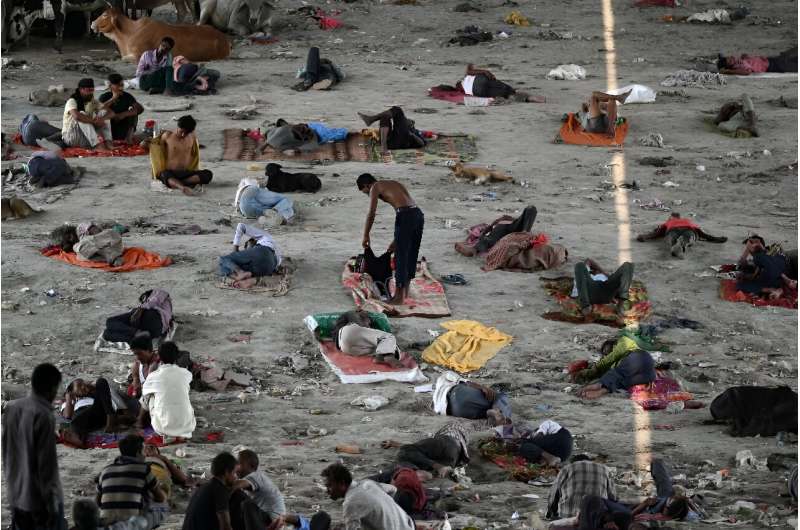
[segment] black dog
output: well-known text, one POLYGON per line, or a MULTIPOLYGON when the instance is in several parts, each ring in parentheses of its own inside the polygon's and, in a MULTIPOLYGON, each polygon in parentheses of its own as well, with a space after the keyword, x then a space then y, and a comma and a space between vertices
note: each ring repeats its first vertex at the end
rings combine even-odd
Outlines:
POLYGON ((321 188, 321 182, 318 176, 312 173, 289 173, 282 171, 282 166, 275 163, 268 163, 265 169, 265 173, 268 178, 267 187, 270 191, 281 193, 301 191, 315 193, 321 188))
POLYGON ((713 400, 710 406, 710 411, 714 420, 732 423, 730 431, 731 436, 773 436, 782 431, 797 433, 798 395, 788 387, 784 386, 773 388, 753 386, 740 386, 727 389, 713 400))

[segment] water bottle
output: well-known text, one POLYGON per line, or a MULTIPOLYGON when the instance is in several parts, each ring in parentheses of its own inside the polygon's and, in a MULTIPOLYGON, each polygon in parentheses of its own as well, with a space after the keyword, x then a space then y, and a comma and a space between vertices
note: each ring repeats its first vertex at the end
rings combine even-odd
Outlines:
POLYGON ((160 134, 160 127, 157 121, 154 120, 153 129, 153 138, 157 138, 160 134))

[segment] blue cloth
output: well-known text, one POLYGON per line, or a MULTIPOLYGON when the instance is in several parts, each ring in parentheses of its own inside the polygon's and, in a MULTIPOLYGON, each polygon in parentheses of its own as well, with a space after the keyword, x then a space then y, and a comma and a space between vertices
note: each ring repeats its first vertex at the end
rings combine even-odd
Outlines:
POLYGON ((348 130, 345 128, 332 128, 318 122, 310 122, 306 125, 316 133, 319 139, 319 143, 327 143, 346 140, 348 130))
POLYGON ((452 416, 461 417, 471 419, 482 419, 486 418, 486 411, 492 408, 499 410, 506 417, 511 418, 511 407, 506 393, 498 392, 494 402, 489 402, 481 390, 464 383, 459 383, 450 390, 447 395, 448 403, 448 414, 452 416))
POLYGON ((780 255, 771 256, 763 252, 753 255, 753 265, 759 269, 758 275, 754 280, 739 281, 737 284, 737 289, 752 294, 758 294, 765 288, 778 288, 782 287, 782 280, 781 276, 786 270, 786 261, 784 257, 780 255))
POLYGON ((293 204, 292 200, 282 195, 257 186, 248 186, 243 192, 239 204, 239 208, 243 216, 250 218, 257 218, 263 214, 265 210, 271 209, 275 209, 284 219, 289 220, 294 216, 293 204))

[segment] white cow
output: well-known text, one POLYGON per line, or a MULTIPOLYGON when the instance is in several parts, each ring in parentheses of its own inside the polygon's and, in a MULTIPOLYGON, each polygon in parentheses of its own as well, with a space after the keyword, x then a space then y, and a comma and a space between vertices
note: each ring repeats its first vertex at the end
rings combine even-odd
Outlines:
POLYGON ((200 0, 200 14, 197 24, 200 25, 209 23, 221 31, 227 31, 243 36, 258 32, 264 32, 269 33, 271 25, 274 6, 267 0, 200 0))

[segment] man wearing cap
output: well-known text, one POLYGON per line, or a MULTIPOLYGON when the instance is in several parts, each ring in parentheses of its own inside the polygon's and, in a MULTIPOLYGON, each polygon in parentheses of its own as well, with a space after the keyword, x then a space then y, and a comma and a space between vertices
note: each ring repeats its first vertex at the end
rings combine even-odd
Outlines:
POLYGON ((113 112, 102 112, 102 106, 94 97, 94 81, 90 78, 83 78, 78 82, 78 87, 65 104, 62 127, 62 140, 68 147, 78 147, 102 150, 111 150, 112 134, 108 120, 113 116, 113 112))

